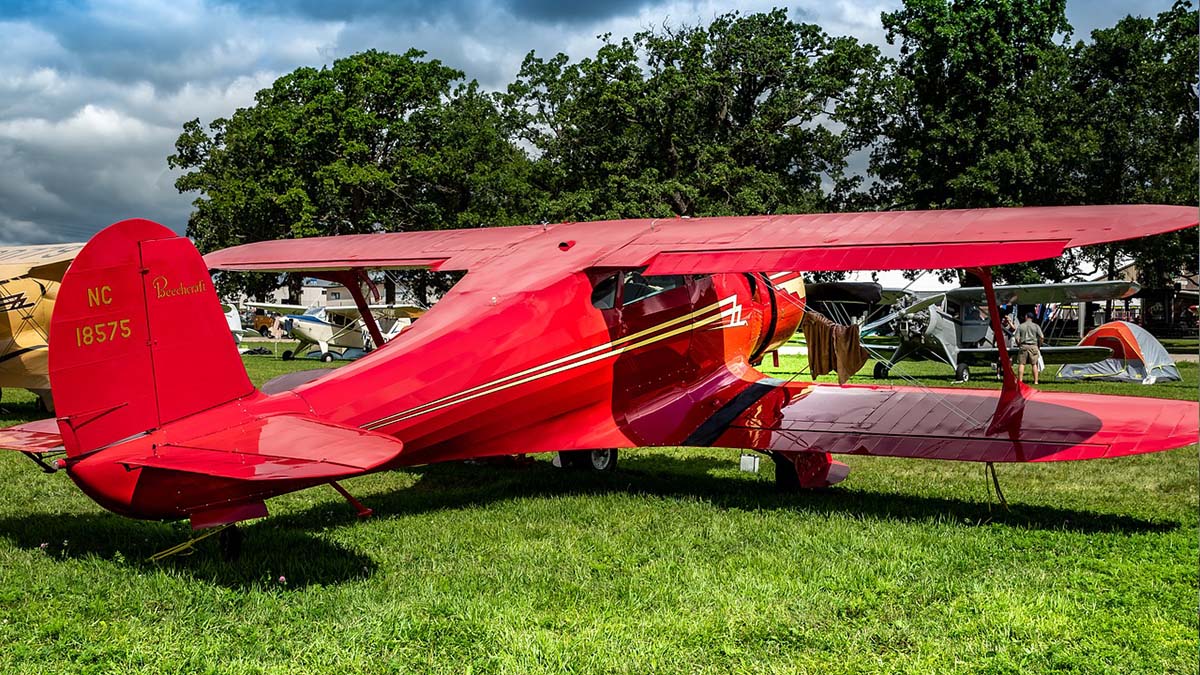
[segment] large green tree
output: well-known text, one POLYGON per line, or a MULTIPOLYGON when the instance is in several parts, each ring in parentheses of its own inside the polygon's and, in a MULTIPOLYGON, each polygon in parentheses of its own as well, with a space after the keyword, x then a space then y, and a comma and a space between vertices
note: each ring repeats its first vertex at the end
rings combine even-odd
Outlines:
MULTIPOLYGON (((326 235, 500 225, 524 222, 530 209, 529 159, 507 139, 493 101, 458 72, 414 50, 401 55, 372 51, 337 60, 329 68, 299 68, 256 94, 254 105, 203 126, 198 119, 186 123, 168 164, 185 171, 175 184, 181 192, 198 192, 187 230, 202 252, 259 240, 326 235)), ((278 283, 272 278, 230 275, 221 289, 261 294, 278 283)), ((410 275, 417 295, 421 298, 437 280, 426 275, 410 275)))
POLYGON ((863 140, 839 124, 843 111, 863 94, 862 84, 878 76, 878 51, 848 38, 830 38, 817 26, 790 21, 783 10, 751 15, 725 14, 704 27, 665 27, 614 42, 607 36, 595 57, 573 62, 564 53, 545 60, 531 52, 503 98, 511 124, 537 155, 536 180, 549 196, 541 215, 548 220, 768 213, 836 208, 836 196, 849 193, 858 179, 846 173, 846 158, 863 140))
MULTIPOLYGON (((1196 63, 1200 42, 1197 38, 1197 13, 1190 2, 1180 1, 1156 18, 1127 16, 1110 28, 1093 31, 1090 42, 1077 44, 1072 79, 1083 105, 1077 113, 1078 123, 1090 136, 1076 174, 1085 201, 1092 203, 1145 203, 1196 204, 1198 154, 1197 132, 1196 63)), ((1181 233, 1101 247, 1089 253, 1101 269, 1111 273, 1117 265, 1129 259, 1137 263, 1142 283, 1156 287, 1167 286, 1179 272, 1197 273, 1197 241, 1194 230, 1181 233)))
MULTIPOLYGON (((1196 11, 1184 0, 1156 19, 1127 17, 1111 28, 1093 32, 1091 41, 1070 46, 1063 0, 907 0, 900 10, 882 15, 889 42, 899 44, 899 54, 881 88, 877 110, 863 109, 861 119, 878 124, 879 140, 872 153, 873 195, 880 206, 896 208, 952 208, 1138 202, 1195 204, 1196 168, 1196 100, 1191 88, 1196 78, 1196 11)), ((1195 236, 1181 235, 1072 253, 1062 259, 1000 268, 998 278, 1012 283, 1062 279, 1092 264, 1103 269, 1131 258, 1143 269, 1143 282, 1159 285, 1182 269, 1195 269, 1195 236)))
POLYGON ((881 102, 885 115, 870 166, 878 181, 874 191, 882 204, 902 208, 960 208, 1059 203, 1070 198, 1071 187, 1059 170, 1077 149, 1072 115, 1077 103, 1069 84, 1070 53, 1064 39, 1069 30, 1064 11, 1065 0, 908 0, 900 10, 882 15, 888 41, 899 44, 899 55, 881 102))

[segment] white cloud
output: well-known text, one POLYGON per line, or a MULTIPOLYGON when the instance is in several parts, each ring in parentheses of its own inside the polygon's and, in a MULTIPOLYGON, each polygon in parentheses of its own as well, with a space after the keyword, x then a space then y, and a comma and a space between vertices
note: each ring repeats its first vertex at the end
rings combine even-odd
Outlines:
POLYGON ((87 104, 73 115, 61 121, 52 121, 42 118, 19 118, 0 122, 0 139, 8 139, 24 145, 38 147, 68 153, 80 149, 106 151, 151 143, 160 143, 171 135, 171 130, 164 127, 151 125, 133 116, 110 108, 87 104))
MULTIPOLYGON (((609 31, 617 38, 664 24, 702 24, 734 8, 746 13, 770 10, 779 0, 669 0, 661 2, 595 4, 573 12, 536 3, 470 0, 440 4, 410 2, 374 3, 281 3, 271 11, 256 3, 247 10, 223 0, 92 0, 50 5, 21 19, 0 20, 0 242, 34 243, 84 238, 115 219, 141 215, 182 230, 194 196, 177 194, 166 161, 183 123, 197 117, 205 123, 251 104, 255 93, 295 67, 328 64, 334 59, 371 48, 400 52, 415 47, 479 80, 486 88, 501 88, 514 77, 527 51, 535 50, 545 58, 563 50, 575 59, 593 55, 601 43, 595 36, 609 31)), ((794 20, 819 24, 828 32, 883 44, 879 13, 899 7, 901 0, 795 0, 790 13, 794 20)), ((1071 1, 1067 10, 1081 37, 1129 12, 1149 14, 1168 9, 1170 0, 1154 0, 1153 6, 1128 0, 1071 1)))

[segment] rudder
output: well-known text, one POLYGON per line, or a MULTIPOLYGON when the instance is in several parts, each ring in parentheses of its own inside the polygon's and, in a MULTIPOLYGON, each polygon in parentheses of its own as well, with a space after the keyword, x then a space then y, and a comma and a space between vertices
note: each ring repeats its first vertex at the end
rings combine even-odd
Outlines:
POLYGON ((203 259, 189 240, 149 220, 135 219, 118 222, 95 235, 77 256, 62 281, 50 329, 50 377, 61 431, 68 454, 72 456, 145 432, 176 420, 254 392, 234 343, 203 259))

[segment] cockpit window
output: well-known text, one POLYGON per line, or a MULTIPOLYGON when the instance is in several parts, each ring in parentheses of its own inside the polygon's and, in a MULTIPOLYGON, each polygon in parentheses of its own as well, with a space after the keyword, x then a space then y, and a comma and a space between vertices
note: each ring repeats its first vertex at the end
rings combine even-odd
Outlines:
POLYGON ((685 279, 683 275, 644 276, 636 271, 626 271, 624 280, 623 305, 627 306, 657 294, 686 285, 685 279))
POLYGON ((615 305, 615 301, 618 277, 615 272, 603 278, 596 282, 591 298, 591 302, 597 309, 604 310, 612 309, 615 305))

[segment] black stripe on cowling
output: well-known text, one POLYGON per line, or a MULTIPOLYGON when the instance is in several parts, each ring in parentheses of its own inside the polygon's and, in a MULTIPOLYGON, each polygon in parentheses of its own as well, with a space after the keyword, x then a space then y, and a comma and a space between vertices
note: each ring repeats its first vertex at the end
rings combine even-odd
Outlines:
POLYGON ((719 409, 682 442, 683 446, 703 447, 712 446, 720 437, 739 416, 773 390, 785 384, 785 381, 774 378, 765 378, 750 385, 719 409))

